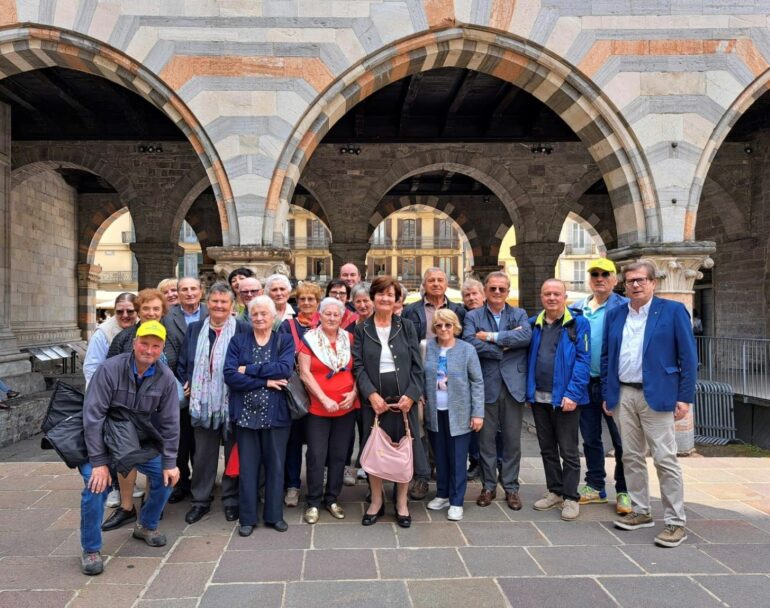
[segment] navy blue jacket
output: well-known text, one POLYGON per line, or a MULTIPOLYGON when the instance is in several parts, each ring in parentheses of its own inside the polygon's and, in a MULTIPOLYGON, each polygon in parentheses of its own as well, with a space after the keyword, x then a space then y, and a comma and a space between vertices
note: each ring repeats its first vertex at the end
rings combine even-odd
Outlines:
MULTIPOLYGON (((236 423, 242 414, 244 393, 266 387, 268 379, 289 379, 293 373, 295 362, 295 352, 294 341, 290 335, 273 333, 268 344, 274 354, 271 362, 260 365, 254 364, 252 355, 256 342, 253 332, 234 334, 228 348, 224 369, 225 381, 230 388, 229 399, 230 420, 236 423), (246 366, 245 373, 238 372, 239 366, 246 366)), ((267 426, 276 428, 290 426, 292 421, 288 408, 284 391, 269 389, 269 396, 267 426)))
MULTIPOLYGON (((677 402, 693 403, 697 376, 697 352, 689 313, 683 304, 653 296, 645 328, 642 362, 643 366, 643 388, 645 400, 654 411, 674 411, 677 402)), ((619 371, 619 356, 624 328, 629 310, 627 305, 606 312, 601 365, 602 395, 610 410, 618 404, 620 388, 619 371)))
MULTIPOLYGON (((569 309, 566 309, 564 315, 554 362, 552 401, 553 407, 561 407, 562 398, 566 397, 580 405, 590 402, 588 387, 590 376, 590 323, 582 316, 572 315, 569 309), (569 326, 574 326, 574 343, 568 330, 569 326)), ((527 402, 534 403, 536 390, 535 371, 539 346, 541 341, 545 314, 543 310, 538 316, 529 319, 532 329, 532 338, 529 349, 528 361, 527 402)))
MULTIPOLYGON (((177 363, 176 372, 179 379, 184 384, 192 379, 194 370, 195 354, 197 347, 198 338, 202 327, 203 321, 201 320, 190 324, 187 329, 177 363)), ((236 326, 235 335, 243 333, 253 333, 251 326, 239 320, 236 320, 236 326)), ((209 335, 209 353, 210 353, 217 334, 210 328, 209 335)))
MULTIPOLYGON (((422 340, 426 338, 427 324, 425 312, 425 297, 405 307, 402 313, 402 317, 410 320, 413 324, 417 333, 418 340, 422 340)), ((466 312, 464 308, 461 304, 454 303, 447 298, 445 298, 446 307, 457 315, 461 326, 462 326, 466 312)))

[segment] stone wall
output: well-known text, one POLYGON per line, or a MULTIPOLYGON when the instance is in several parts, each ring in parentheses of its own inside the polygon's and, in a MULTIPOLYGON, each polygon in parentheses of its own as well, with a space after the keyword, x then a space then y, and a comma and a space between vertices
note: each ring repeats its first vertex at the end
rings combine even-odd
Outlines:
POLYGON ((50 170, 33 175, 11 191, 11 325, 21 347, 44 343, 66 342, 80 339, 77 324, 77 281, 76 276, 77 236, 77 193, 57 174, 50 170))

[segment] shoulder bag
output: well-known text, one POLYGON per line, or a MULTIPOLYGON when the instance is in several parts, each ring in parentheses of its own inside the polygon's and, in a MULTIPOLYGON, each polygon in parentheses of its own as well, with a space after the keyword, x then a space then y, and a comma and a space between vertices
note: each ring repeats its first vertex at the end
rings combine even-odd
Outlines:
POLYGON ((375 420, 369 437, 362 451, 360 458, 361 466, 367 473, 386 480, 398 483, 408 483, 413 478, 413 459, 412 436, 406 412, 402 411, 406 432, 399 442, 395 443, 379 424, 379 415, 375 415, 375 420))
MULTIPOLYGON (((308 414, 310 403, 310 398, 299 375, 295 360, 295 366, 292 374, 285 389, 288 408, 292 419, 296 420, 301 418, 308 414)), ((299 342, 299 336, 294 324, 294 320, 292 318, 289 322, 295 345, 299 342)))

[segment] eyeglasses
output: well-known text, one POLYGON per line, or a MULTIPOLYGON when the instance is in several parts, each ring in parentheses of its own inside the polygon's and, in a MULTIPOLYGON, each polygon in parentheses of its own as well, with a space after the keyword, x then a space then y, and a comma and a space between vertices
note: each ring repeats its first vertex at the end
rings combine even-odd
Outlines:
POLYGON ((607 278, 610 276, 610 272, 606 271, 598 272, 600 271, 594 271, 590 272, 590 277, 596 278, 600 277, 607 278))
POLYGON ((329 295, 335 297, 346 296, 347 294, 346 290, 342 290, 338 291, 333 290, 329 292, 329 295))
POLYGON ((118 316, 128 316, 128 317, 132 316, 136 314, 136 310, 116 310, 115 313, 118 316))
POLYGON ((260 289, 250 290, 241 289, 239 293, 242 295, 249 295, 256 294, 256 295, 260 294, 263 290, 260 289))
POLYGON ((497 293, 504 293, 508 291, 510 289, 507 287, 488 286, 488 288, 490 292, 497 293))
POLYGON ((438 323, 434 324, 434 329, 449 329, 453 328, 453 327, 452 323, 438 323))
POLYGON ((631 286, 635 285, 643 286, 652 280, 646 277, 641 277, 643 278, 628 279, 624 281, 626 286, 631 286))

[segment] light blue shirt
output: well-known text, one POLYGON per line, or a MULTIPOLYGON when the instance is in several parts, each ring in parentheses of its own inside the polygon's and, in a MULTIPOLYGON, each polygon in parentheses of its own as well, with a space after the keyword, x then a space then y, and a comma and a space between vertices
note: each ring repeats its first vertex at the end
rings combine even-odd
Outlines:
POLYGON ((591 356, 590 375, 595 378, 599 377, 601 372, 600 366, 603 337, 604 324, 607 300, 594 311, 586 302, 582 309, 583 315, 589 322, 591 339, 590 343, 591 349, 591 356))
POLYGON ((86 389, 91 378, 99 367, 106 359, 109 348, 109 343, 106 336, 103 331, 96 331, 92 336, 89 342, 82 366, 86 384, 86 389))
POLYGON ((200 320, 200 313, 201 309, 200 304, 194 313, 187 313, 182 307, 181 309, 183 313, 185 321, 188 326, 192 323, 200 320))

